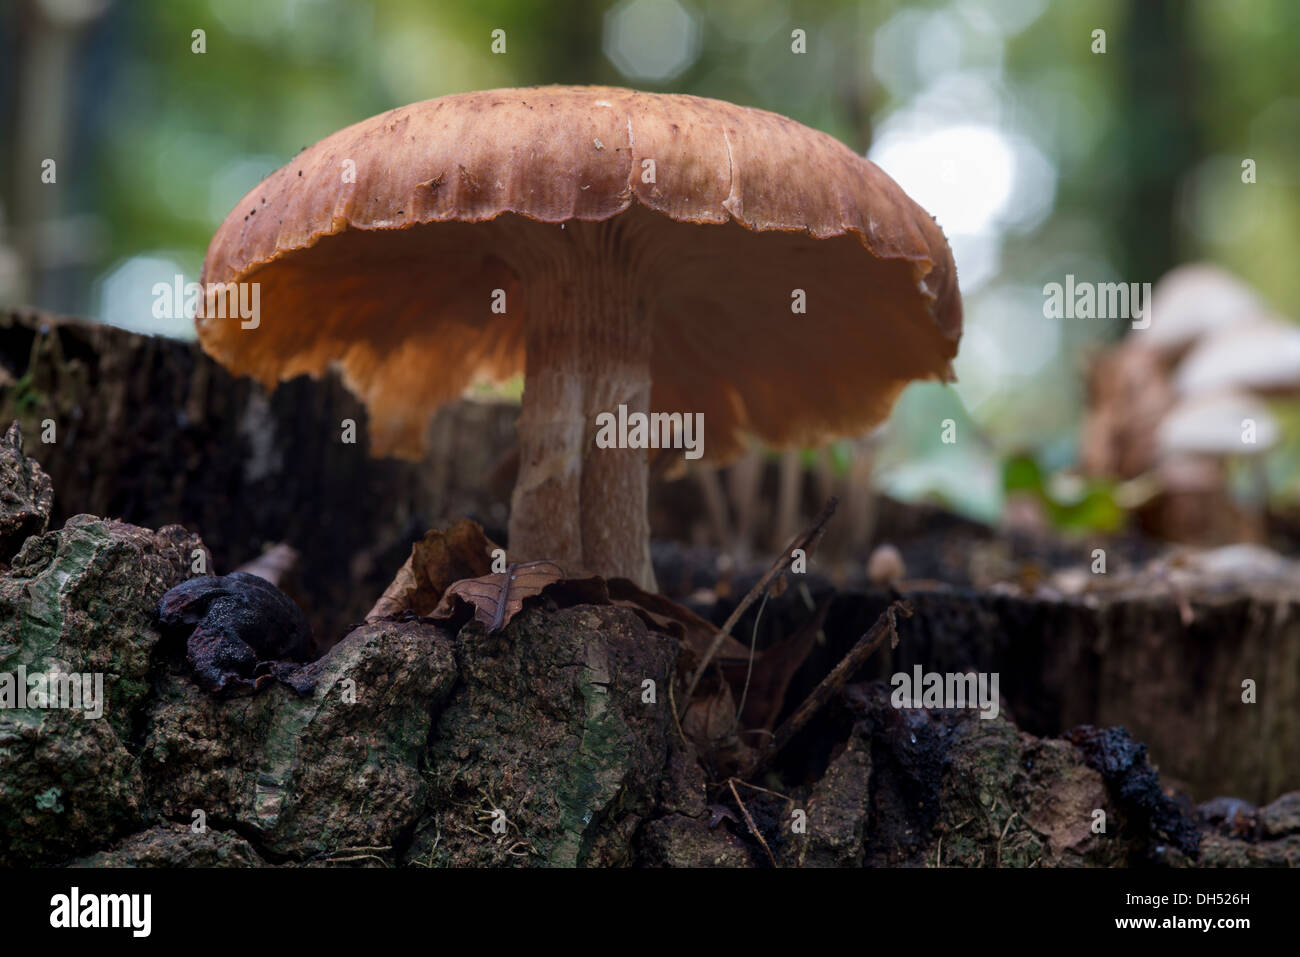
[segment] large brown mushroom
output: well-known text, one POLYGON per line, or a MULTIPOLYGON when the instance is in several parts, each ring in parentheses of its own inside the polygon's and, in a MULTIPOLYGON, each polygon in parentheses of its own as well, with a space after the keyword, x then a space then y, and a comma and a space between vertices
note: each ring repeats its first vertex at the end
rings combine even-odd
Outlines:
POLYGON ((597 415, 607 412, 703 413, 706 458, 725 462, 750 433, 779 446, 862 432, 882 419, 908 380, 950 378, 962 322, 952 253, 938 225, 881 170, 834 139, 779 115, 708 99, 592 87, 544 87, 459 94, 395 109, 337 132, 302 152, 250 192, 216 232, 203 267, 204 284, 259 283, 257 320, 202 314, 195 320, 203 348, 228 368, 266 384, 335 367, 369 410, 372 453, 420 457, 431 413, 477 380, 526 373, 519 427, 520 469, 512 500, 508 541, 513 560, 546 559, 650 585, 645 449, 596 447, 597 415))

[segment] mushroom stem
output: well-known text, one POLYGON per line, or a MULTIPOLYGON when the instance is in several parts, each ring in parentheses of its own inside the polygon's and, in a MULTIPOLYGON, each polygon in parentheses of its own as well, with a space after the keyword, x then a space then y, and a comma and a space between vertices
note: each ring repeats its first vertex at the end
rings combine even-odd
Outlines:
POLYGON ((566 255, 530 271, 524 282, 527 312, 525 391, 517 427, 521 465, 512 498, 509 531, 511 557, 518 561, 550 559, 565 567, 628 578, 644 588, 655 589, 649 550, 647 452, 642 448, 598 448, 595 441, 600 413, 648 412, 651 388, 649 320, 630 264, 618 257, 616 235, 593 224, 568 224, 566 255))

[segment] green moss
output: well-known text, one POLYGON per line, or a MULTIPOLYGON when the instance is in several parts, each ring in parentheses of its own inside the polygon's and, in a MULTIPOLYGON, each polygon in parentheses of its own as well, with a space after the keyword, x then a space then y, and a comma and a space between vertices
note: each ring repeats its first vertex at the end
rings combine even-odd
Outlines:
POLYGON ((587 833, 595 819, 617 798, 629 756, 626 744, 630 731, 616 711, 610 708, 607 672, 594 670, 590 665, 583 670, 579 687, 585 707, 580 746, 561 778, 561 788, 557 797, 561 810, 562 835, 548 858, 549 863, 559 866, 573 866, 582 862, 588 849, 587 833))

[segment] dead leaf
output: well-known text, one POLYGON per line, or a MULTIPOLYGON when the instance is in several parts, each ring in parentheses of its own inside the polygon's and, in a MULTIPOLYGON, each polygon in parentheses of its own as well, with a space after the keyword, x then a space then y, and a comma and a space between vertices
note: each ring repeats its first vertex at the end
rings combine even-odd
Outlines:
POLYGON ((810 556, 822 539, 827 525, 836 510, 838 500, 833 496, 826 503, 811 527, 795 539, 777 559, 764 576, 746 593, 712 641, 690 679, 685 692, 683 708, 689 703, 707 668, 722 647, 724 638, 730 634, 750 605, 790 568, 795 554, 801 551, 810 556))
POLYGON ((809 621, 792 634, 756 654, 751 674, 747 660, 739 662, 718 656, 725 677, 738 695, 744 686, 748 674, 749 682, 741 716, 741 723, 743 728, 772 730, 782 710, 789 684, 812 650, 830 607, 830 602, 826 600, 809 621))
POLYGON ((477 522, 462 518, 445 531, 432 530, 413 546, 411 555, 367 616, 368 621, 403 613, 409 610, 419 616, 429 616, 438 605, 447 589, 456 581, 485 575, 491 570, 492 552, 497 546, 488 539, 477 522))
MULTIPOLYGON (((702 656, 714 639, 718 630, 715 625, 683 606, 661 595, 647 592, 626 578, 612 578, 607 581, 609 596, 613 603, 631 608, 652 628, 671 634, 681 640, 689 654, 689 660, 683 663, 690 667, 702 656)), ((730 660, 738 656, 748 657, 748 648, 729 637, 722 645, 719 655, 723 660, 730 660)))
POLYGON ((473 606, 473 618, 483 624, 489 633, 499 631, 521 610, 525 599, 539 595, 550 586, 562 583, 566 584, 564 568, 547 560, 510 565, 506 571, 454 582, 447 588, 431 617, 446 619, 455 617, 457 601, 463 601, 473 606))
POLYGON ((693 698, 680 720, 683 733, 715 772, 724 776, 754 760, 756 752, 736 734, 736 707, 730 683, 720 679, 715 673, 701 683, 698 694, 693 698))

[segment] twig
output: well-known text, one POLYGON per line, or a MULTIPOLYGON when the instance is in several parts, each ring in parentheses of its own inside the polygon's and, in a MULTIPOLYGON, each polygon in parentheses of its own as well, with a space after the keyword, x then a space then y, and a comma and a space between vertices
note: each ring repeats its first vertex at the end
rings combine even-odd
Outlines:
POLYGON ((746 703, 751 680, 756 647, 758 629, 769 595, 765 594, 757 612, 751 637, 746 675, 740 699, 735 709, 735 717, 729 734, 735 734, 739 725, 746 703))
POLYGON ((793 561, 793 550, 802 549, 807 555, 815 548, 836 508, 837 499, 831 498, 827 502, 811 528, 791 542, 769 570, 745 596, 729 617, 714 639, 693 675, 685 693, 681 716, 685 714, 698 683, 724 641, 746 611, 760 595, 765 594, 778 577, 786 571, 793 561))
POLYGON ((762 834, 758 829, 740 796, 736 788, 734 780, 729 780, 728 784, 733 795, 750 831, 760 843, 774 868, 779 867, 770 848, 762 834))
POLYGON ((913 608, 905 601, 897 600, 885 609, 871 628, 861 637, 850 651, 804 700, 791 716, 777 729, 769 746, 761 753, 742 776, 749 777, 769 763, 775 756, 831 698, 840 692, 849 679, 888 638, 893 648, 897 643, 896 616, 911 617, 913 608))
POLYGON ((794 799, 781 793, 740 779, 732 778, 730 780, 739 785, 780 799, 788 803, 793 807, 795 803, 794 799))
POLYGON ((685 749, 690 747, 685 737, 680 718, 676 709, 674 693, 675 675, 669 675, 668 688, 670 708, 674 718, 675 727, 685 749))

